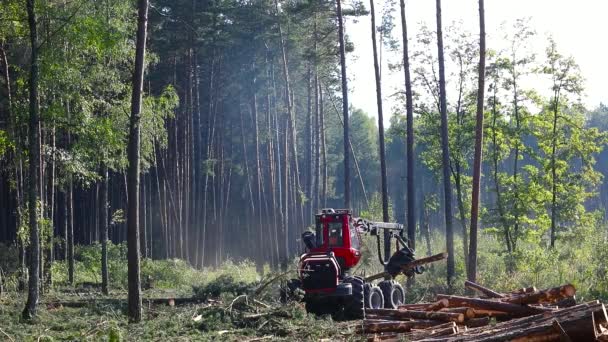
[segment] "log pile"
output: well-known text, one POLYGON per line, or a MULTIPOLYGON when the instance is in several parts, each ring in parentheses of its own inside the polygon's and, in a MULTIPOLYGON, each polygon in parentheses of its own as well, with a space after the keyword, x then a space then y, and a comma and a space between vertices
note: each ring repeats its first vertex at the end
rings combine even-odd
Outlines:
POLYGON ((577 304, 575 298, 575 287, 569 284, 549 289, 539 290, 533 287, 520 289, 507 293, 500 293, 475 283, 466 281, 465 287, 478 293, 479 298, 437 294, 435 302, 402 305, 397 309, 366 309, 364 321, 357 323, 355 329, 358 334, 365 334, 371 341, 469 341, 608 341, 608 317, 605 306, 598 301, 577 304))

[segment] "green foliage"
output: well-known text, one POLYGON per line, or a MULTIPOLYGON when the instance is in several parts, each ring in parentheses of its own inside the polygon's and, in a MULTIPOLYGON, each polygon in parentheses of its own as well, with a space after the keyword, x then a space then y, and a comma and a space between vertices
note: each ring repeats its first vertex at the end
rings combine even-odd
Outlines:
MULTIPOLYGON (((221 282, 226 282, 228 278, 239 284, 250 284, 259 281, 255 265, 249 262, 234 263, 228 259, 220 268, 200 271, 193 268, 183 260, 177 259, 161 260, 143 259, 141 265, 141 279, 156 289, 174 290, 184 294, 192 291, 192 287, 203 288, 203 284, 212 283, 217 279, 221 282)), ((101 283, 101 245, 96 243, 89 246, 75 245, 75 283, 101 283)), ((114 244, 108 242, 108 268, 110 276, 110 287, 117 289, 127 289, 127 249, 126 244, 114 244)), ((54 284, 64 286, 68 284, 67 264, 62 261, 55 261, 52 265, 54 284)))
MULTIPOLYGON (((576 239, 562 241, 559 248, 551 249, 534 242, 521 241, 518 250, 510 255, 505 252, 503 239, 489 234, 484 230, 479 236, 478 265, 478 283, 499 291, 508 291, 533 285, 539 288, 547 288, 569 283, 573 284, 577 289, 577 298, 582 301, 594 299, 608 299, 608 289, 606 282, 608 271, 603 262, 598 261, 605 257, 608 244, 605 227, 589 229, 576 239)), ((416 277, 416 284, 408 294, 409 301, 421 301, 430 300, 435 293, 445 292, 445 262, 439 262, 426 269, 424 274, 416 277)), ((462 241, 458 237, 455 242, 456 266, 459 276, 456 281, 455 291, 460 294, 464 294, 463 278, 464 270, 464 262, 461 247, 462 241)), ((439 252, 445 248, 444 237, 439 234, 434 234, 432 240, 433 252, 439 252)))
POLYGON ((14 146, 13 142, 10 139, 8 135, 7 131, 3 130, 0 129, 0 158, 2 158, 7 152, 11 150, 14 146))

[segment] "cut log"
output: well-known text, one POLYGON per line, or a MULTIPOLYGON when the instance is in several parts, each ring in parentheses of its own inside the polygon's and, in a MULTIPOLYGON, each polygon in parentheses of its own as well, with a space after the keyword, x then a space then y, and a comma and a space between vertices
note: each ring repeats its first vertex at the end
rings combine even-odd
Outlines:
POLYGON ((428 338, 445 336, 454 334, 458 332, 456 323, 452 322, 449 322, 421 330, 411 329, 413 330, 405 335, 407 341, 408 340, 414 341, 428 338))
POLYGON ((574 296, 576 292, 576 288, 572 285, 568 284, 562 286, 549 289, 541 290, 533 292, 507 297, 502 299, 502 301, 510 303, 519 304, 530 304, 551 303, 574 296))
POLYGON ((440 299, 426 308, 427 311, 437 311, 441 309, 449 307, 450 303, 449 300, 445 299, 440 299))
POLYGON ((413 310, 425 310, 434 303, 416 303, 414 304, 402 304, 398 306, 398 309, 413 310))
MULTIPOLYGON (((510 341, 525 338, 521 341, 544 341, 548 338, 554 341, 558 340, 562 334, 556 331, 553 325, 554 319, 559 323, 567 335, 581 341, 591 341, 595 338, 592 314, 596 313, 600 316, 604 316, 605 307, 601 304, 582 304, 574 307, 559 310, 539 315, 515 319, 488 327, 483 327, 471 329, 465 334, 459 334, 452 338, 445 339, 448 341, 510 341)), ((603 321, 604 317, 600 317, 603 321)))
MULTIPOLYGON (((406 264, 401 266, 401 270, 404 272, 419 266, 438 261, 442 260, 447 258, 448 254, 449 253, 445 252, 441 253, 435 255, 423 258, 418 259, 406 264)), ((365 282, 370 282, 377 279, 388 277, 392 277, 391 273, 385 272, 381 272, 381 273, 365 278, 365 282)))
POLYGON ((493 310, 479 309, 473 309, 474 315, 475 318, 494 317, 509 317, 509 313, 502 311, 493 310))
POLYGON ((475 318, 475 313, 474 309, 467 307, 458 307, 454 308, 443 308, 438 311, 445 312, 460 313, 464 314, 465 318, 465 320, 468 319, 475 318))
POLYGON ((576 298, 577 297, 573 296, 558 301, 554 303, 558 308, 562 308, 571 307, 577 305, 576 298))
POLYGON ((463 313, 432 311, 397 310, 389 309, 366 309, 366 315, 376 315, 374 316, 400 320, 409 319, 414 319, 435 320, 445 322, 454 322, 461 323, 465 321, 465 316, 463 313))
POLYGON ((377 341, 391 342, 395 341, 396 342, 401 341, 400 335, 401 336, 403 335, 399 334, 374 334, 374 335, 367 338, 367 342, 379 342, 377 341))
POLYGON ((465 287, 476 291, 490 298, 504 298, 505 296, 506 295, 497 292, 488 288, 473 282, 467 280, 466 282, 465 280, 465 287))
POLYGON ((413 329, 424 329, 438 324, 438 321, 421 320, 401 321, 371 322, 364 319, 362 326, 357 324, 356 329, 357 334, 377 333, 382 333, 386 332, 391 333, 402 333, 409 332, 413 329))
POLYGON ((466 306, 475 309, 492 310, 505 312, 515 317, 522 317, 546 312, 552 310, 548 309, 536 308, 492 300, 457 296, 443 295, 437 295, 438 300, 447 299, 449 303, 447 307, 461 307, 466 306))
POLYGON ((481 317, 479 318, 474 318, 470 319, 465 322, 465 326, 469 328, 475 328, 479 327, 486 326, 490 323, 490 317, 481 317))

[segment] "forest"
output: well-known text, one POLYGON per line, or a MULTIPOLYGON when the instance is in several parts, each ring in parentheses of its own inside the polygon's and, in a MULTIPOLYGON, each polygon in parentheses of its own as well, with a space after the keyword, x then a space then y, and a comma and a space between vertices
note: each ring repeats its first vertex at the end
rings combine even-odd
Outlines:
POLYGON ((551 34, 539 33, 524 10, 519 19, 504 22, 498 32, 486 33, 484 0, 470 1, 468 17, 477 29, 469 32, 462 23, 442 20, 442 0, 433 1, 434 17, 421 24, 418 14, 408 9, 413 1, 239 0, 3 0, 0 6, 0 337, 8 341, 103 340, 365 340, 349 321, 335 315, 313 315, 308 299, 278 301, 293 279, 301 276, 301 255, 312 251, 302 233, 316 231, 317 241, 328 238, 319 231, 322 208, 348 209, 379 229, 369 237, 355 228, 362 262, 350 269, 337 259, 338 283, 380 272, 392 253, 392 236, 421 258, 447 252, 445 259, 426 267, 424 274, 400 274, 392 281, 400 284, 403 305, 433 301, 436 295, 473 295, 461 285, 464 280, 506 293, 517 288, 575 285, 577 303, 608 299, 608 271, 603 258, 608 251, 608 105, 585 103, 586 79, 576 59, 564 51, 551 34), (360 74, 374 74, 374 93, 366 94, 377 110, 369 113, 353 105, 352 86, 360 74), (352 55, 374 57, 366 68, 351 69, 352 55), (399 223, 400 233, 379 233, 382 223, 399 223), (357 22, 368 26, 365 38, 349 31, 357 22), (357 43, 371 39, 373 50, 359 50, 357 43), (388 84, 389 76, 398 76, 399 84, 388 84))

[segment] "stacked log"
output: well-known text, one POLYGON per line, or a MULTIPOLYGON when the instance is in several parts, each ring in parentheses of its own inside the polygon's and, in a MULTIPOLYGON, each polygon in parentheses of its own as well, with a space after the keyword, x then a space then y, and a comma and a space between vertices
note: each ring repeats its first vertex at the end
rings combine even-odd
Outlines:
POLYGON ((478 298, 438 294, 435 302, 402 305, 397 309, 368 309, 362 323, 357 325, 356 331, 360 334, 372 334, 369 339, 380 340, 445 341, 608 341, 608 315, 604 306, 598 301, 576 304, 574 286, 568 284, 553 288, 541 290, 531 287, 520 289, 506 293, 501 293, 472 282, 467 281, 464 287, 474 290, 485 298, 478 298))

